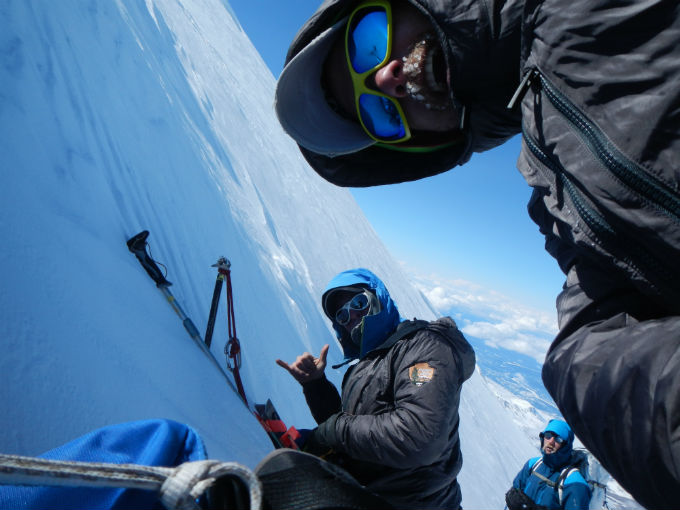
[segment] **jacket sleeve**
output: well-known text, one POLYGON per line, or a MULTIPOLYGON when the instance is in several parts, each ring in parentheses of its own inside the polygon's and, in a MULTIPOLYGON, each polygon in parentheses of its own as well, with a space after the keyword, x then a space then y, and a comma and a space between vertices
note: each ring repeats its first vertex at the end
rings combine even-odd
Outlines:
POLYGON ((423 329, 412 339, 399 342, 391 349, 397 349, 392 360, 394 407, 378 415, 351 415, 343 412, 336 421, 337 451, 347 454, 352 458, 402 469, 431 464, 441 458, 443 452, 458 448, 458 410, 460 390, 464 378, 458 365, 452 344, 438 334, 423 329), (415 364, 423 368, 426 380, 417 380, 414 373, 415 364), (428 372, 432 368, 431 379, 427 380, 428 372))
POLYGON ((315 421, 319 424, 325 421, 332 415, 341 411, 342 408, 340 395, 335 387, 324 375, 322 378, 303 384, 303 392, 309 408, 315 421))
POLYGON ((614 286, 601 275, 586 271, 585 263, 581 263, 579 268, 570 271, 565 289, 557 300, 561 332, 551 346, 543 366, 543 381, 561 412, 583 444, 615 479, 643 505, 649 507, 678 507, 680 490, 677 467, 680 456, 680 442, 672 440, 679 432, 680 401, 677 390, 680 386, 680 316, 642 320, 656 310, 644 310, 645 304, 654 305, 651 300, 641 300, 639 295, 614 286), (645 452, 645 462, 640 462, 640 452, 645 452))
POLYGON ((527 479, 529 475, 530 471, 530 463, 528 460, 523 467, 518 473, 515 478, 513 482, 513 487, 522 490, 525 488, 527 479))

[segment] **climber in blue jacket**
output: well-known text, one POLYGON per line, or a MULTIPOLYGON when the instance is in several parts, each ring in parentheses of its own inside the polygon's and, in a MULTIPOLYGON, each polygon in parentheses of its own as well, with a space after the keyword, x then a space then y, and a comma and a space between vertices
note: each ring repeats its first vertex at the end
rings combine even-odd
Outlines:
POLYGON ((506 495, 506 502, 509 510, 540 508, 575 510, 588 508, 591 496, 590 487, 581 473, 577 464, 577 456, 573 449, 574 433, 566 422, 559 420, 551 420, 540 435, 542 456, 529 459, 514 479, 512 488, 506 495))

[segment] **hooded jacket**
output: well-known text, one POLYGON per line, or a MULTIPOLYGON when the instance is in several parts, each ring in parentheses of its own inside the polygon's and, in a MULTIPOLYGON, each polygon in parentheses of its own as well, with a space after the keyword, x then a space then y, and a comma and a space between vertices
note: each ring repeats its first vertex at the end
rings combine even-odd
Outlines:
MULTIPOLYGON (((527 209, 546 240, 546 248, 568 277, 557 303, 560 332, 547 355, 543 372, 544 382, 564 417, 572 423, 579 438, 616 480, 640 502, 648 507, 677 508, 680 504, 680 399, 675 397, 680 386, 680 263, 680 191, 678 164, 680 154, 680 4, 675 0, 571 0, 407 0, 429 17, 446 53, 453 98, 466 108, 463 142, 454 147, 426 153, 399 152, 375 146, 353 154, 331 158, 301 150, 314 169, 325 179, 342 186, 373 186, 423 178, 465 163, 473 152, 489 150, 521 131, 523 142, 517 167, 534 190, 527 209), (645 452, 645 462, 640 462, 640 450, 645 452)), ((302 29, 289 49, 288 60, 333 20, 358 3, 351 0, 327 0, 302 29)))
POLYGON ((590 489, 586 481, 578 471, 569 474, 564 481, 564 486, 561 504, 560 502, 557 489, 549 486, 538 474, 556 483, 563 469, 568 467, 572 458, 574 434, 568 425, 560 420, 551 420, 542 433, 552 431, 567 441, 555 452, 551 454, 543 453, 542 457, 536 457, 528 460, 513 482, 513 487, 521 490, 538 505, 552 509, 581 510, 589 508, 590 496, 590 489), (536 465, 540 458, 542 462, 537 467, 536 465))
MULTIPOLYGON (((462 141, 457 145, 432 153, 411 153, 371 147, 357 153, 329 158, 300 147, 302 153, 314 169, 327 180, 341 186, 363 187, 412 180, 440 173, 469 160, 473 152, 481 152, 501 144, 519 131, 520 121, 519 111, 506 109, 507 102, 519 83, 519 55, 521 2, 504 2, 500 0, 464 0, 453 3, 418 0, 411 3, 430 19, 444 49, 453 87, 452 101, 457 105, 465 105, 465 128, 462 141)), ((326 0, 296 35, 288 51, 287 63, 315 37, 346 15, 360 2, 356 0, 326 0)))
POLYGON ((343 379, 341 405, 335 387, 325 378, 304 385, 303 389, 313 415, 322 427, 331 424, 332 447, 335 453, 333 460, 344 468, 371 491, 381 496, 398 508, 460 508, 461 494, 456 478, 462 464, 458 432, 459 418, 458 411, 461 386, 472 374, 475 366, 475 352, 449 317, 434 321, 401 321, 395 304, 381 281, 367 269, 357 269, 342 273, 331 282, 327 291, 340 287, 355 286, 364 287, 375 293, 380 303, 380 313, 364 316, 364 335, 359 352, 351 345, 347 333, 334 322, 334 328, 347 358, 358 358, 358 362, 349 367, 343 379))
MULTIPOLYGON (((676 117, 680 104, 680 65, 679 8, 677 2, 666 0, 635 1, 636 9, 605 9, 610 0, 576 0, 566 9, 561 0, 466 0, 441 2, 430 0, 408 0, 429 18, 446 53, 453 102, 466 106, 464 141, 456 146, 428 153, 402 152, 374 146, 357 153, 329 158, 300 148, 314 169, 327 180, 342 186, 361 187, 415 180, 446 171, 469 160, 472 154, 494 148, 522 130, 525 141, 518 167, 535 191, 529 211, 547 238, 547 248, 566 272, 579 256, 607 265, 658 301, 659 306, 680 312, 680 270, 675 262, 680 246, 680 198, 678 192, 677 160, 680 153, 680 126, 676 117), (627 26, 635 26, 639 37, 629 38, 627 26), (591 36, 597 23, 599 37, 591 36), (512 109, 507 107, 516 92, 512 109)), ((350 0, 327 0, 301 29, 289 48, 287 62, 310 41, 360 2, 350 0)))

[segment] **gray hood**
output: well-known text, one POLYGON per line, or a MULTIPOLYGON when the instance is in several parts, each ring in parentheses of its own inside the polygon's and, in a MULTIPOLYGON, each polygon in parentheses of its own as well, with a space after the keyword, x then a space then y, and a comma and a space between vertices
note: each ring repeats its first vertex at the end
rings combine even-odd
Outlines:
MULTIPOLYGON (((401 152, 374 146, 355 153, 330 158, 300 147, 302 153, 312 167, 325 179, 339 186, 362 187, 410 181, 437 174, 467 162, 473 153, 485 151, 501 144, 520 131, 521 124, 519 109, 509 111, 506 107, 519 83, 520 27, 523 2, 519 0, 478 0, 446 1, 408 0, 430 19, 444 49, 452 81, 454 99, 466 109, 462 141, 454 146, 432 152, 418 153, 401 152)), ((298 33, 290 46, 285 63, 290 60, 315 37, 345 15, 359 2, 355 0, 326 0, 298 33)))

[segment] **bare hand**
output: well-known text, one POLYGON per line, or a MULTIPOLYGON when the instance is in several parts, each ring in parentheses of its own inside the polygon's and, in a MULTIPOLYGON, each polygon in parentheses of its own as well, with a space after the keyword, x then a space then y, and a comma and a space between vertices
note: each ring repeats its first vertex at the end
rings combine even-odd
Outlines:
POLYGON ((301 384, 321 378, 324 373, 326 365, 326 359, 329 348, 328 343, 322 347, 319 357, 315 358, 312 354, 306 352, 296 358, 295 362, 290 365, 284 361, 277 359, 275 363, 284 368, 301 384))

